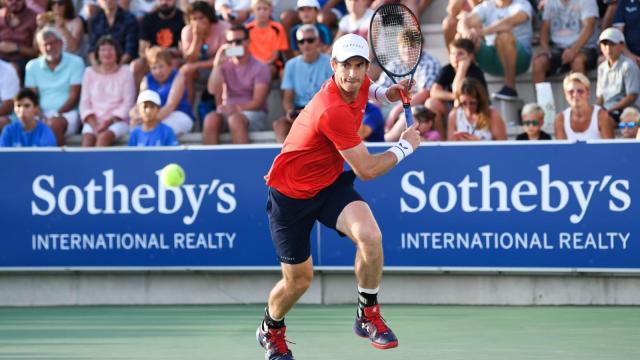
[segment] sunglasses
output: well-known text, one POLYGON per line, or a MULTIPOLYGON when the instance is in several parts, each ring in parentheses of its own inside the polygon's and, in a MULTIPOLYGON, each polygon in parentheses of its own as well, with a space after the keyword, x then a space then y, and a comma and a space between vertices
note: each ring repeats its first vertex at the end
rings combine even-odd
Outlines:
POLYGON ((234 39, 230 40, 226 40, 226 42, 227 44, 242 45, 245 39, 234 39))
POLYGON ((540 124, 541 123, 537 120, 523 120, 522 123, 525 126, 539 126, 540 124))
POLYGON ((297 43, 301 45, 305 43, 305 42, 309 44, 315 43, 316 39, 317 38, 302 38, 304 39, 297 40, 297 43))
POLYGON ((622 129, 626 128, 630 128, 631 129, 636 127, 637 125, 638 127, 638 123, 636 122, 630 121, 632 122, 626 122, 622 121, 618 124, 618 128, 622 129))
POLYGON ((567 93, 570 95, 575 95, 573 94, 581 95, 585 94, 587 90, 579 88, 577 89, 571 89, 567 90, 567 93))

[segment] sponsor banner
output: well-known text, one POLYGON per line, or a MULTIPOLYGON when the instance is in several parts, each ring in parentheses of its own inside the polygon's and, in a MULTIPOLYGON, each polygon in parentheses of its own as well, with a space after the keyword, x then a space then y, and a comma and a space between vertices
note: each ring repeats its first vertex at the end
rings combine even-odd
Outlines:
MULTIPOLYGON (((270 238, 266 212, 266 188, 263 178, 279 148, 250 146, 187 150, 177 149, 146 151, 131 149, 112 151, 0 151, 0 159, 7 170, 0 180, 0 269, 201 269, 277 268, 278 264, 270 238), (187 180, 180 188, 165 188, 159 181, 159 169, 174 161, 186 170, 187 180)), ((640 172, 632 155, 640 152, 640 143, 623 142, 590 144, 534 143, 424 146, 388 174, 371 181, 355 183, 371 207, 382 232, 386 267, 402 269, 499 269, 613 271, 640 271, 640 227, 636 215, 640 172)), ((351 241, 320 225, 311 233, 314 264, 324 268, 352 267, 355 249, 351 241)), ((386 146, 372 146, 371 152, 383 151, 386 146)))

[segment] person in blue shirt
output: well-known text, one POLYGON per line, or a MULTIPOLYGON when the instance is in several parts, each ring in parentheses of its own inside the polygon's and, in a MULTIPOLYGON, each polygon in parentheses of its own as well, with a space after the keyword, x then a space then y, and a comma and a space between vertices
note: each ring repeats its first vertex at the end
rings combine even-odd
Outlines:
POLYGON ((161 122, 158 116, 161 105, 160 95, 156 92, 148 89, 140 93, 137 100, 138 111, 142 120, 142 125, 136 128, 131 132, 128 145, 141 147, 156 146, 175 146, 179 145, 175 134, 171 128, 161 122))
POLYGON ((56 139, 52 130, 43 123, 37 120, 37 116, 40 111, 38 97, 36 93, 29 89, 22 89, 14 98, 14 110, 16 115, 20 121, 12 123, 4 128, 0 137, 0 147, 50 147, 57 146, 56 139))
POLYGON ((366 142, 385 142, 385 120, 379 108, 375 104, 368 102, 365 108, 365 112, 362 123, 359 130, 359 136, 366 142))

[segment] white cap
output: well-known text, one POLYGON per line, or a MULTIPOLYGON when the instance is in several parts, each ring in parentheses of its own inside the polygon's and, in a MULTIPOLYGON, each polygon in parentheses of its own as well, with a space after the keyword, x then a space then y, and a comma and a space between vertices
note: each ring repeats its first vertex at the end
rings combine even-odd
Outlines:
POLYGON ((298 0, 297 3, 297 7, 298 9, 304 7, 315 7, 316 9, 320 9, 320 5, 318 1, 319 0, 298 0))
POLYGON ((601 42, 605 40, 618 44, 625 43, 625 41, 623 33, 618 29, 614 27, 611 27, 606 29, 600 34, 599 41, 597 42, 601 42))
POLYGON ((358 35, 352 34, 345 34, 335 41, 332 51, 332 58, 335 58, 339 62, 343 62, 354 56, 358 56, 362 57, 368 61, 370 61, 369 56, 369 48, 367 40, 358 35))
POLYGON ((159 106, 161 106, 161 101, 160 97, 158 93, 152 90, 147 89, 147 90, 142 91, 139 95, 137 99, 137 103, 141 103, 149 101, 159 106))

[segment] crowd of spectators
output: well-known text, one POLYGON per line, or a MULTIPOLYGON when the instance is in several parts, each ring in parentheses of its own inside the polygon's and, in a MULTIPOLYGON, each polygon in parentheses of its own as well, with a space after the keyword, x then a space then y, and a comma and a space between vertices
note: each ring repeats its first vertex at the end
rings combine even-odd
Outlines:
MULTIPOLYGON (((237 0, 197 1, 155 0, 152 7, 147 0, 0 0, 0 146, 63 146, 71 135, 81 135, 82 146, 109 146, 128 142, 130 146, 176 145, 183 134, 201 130, 203 144, 218 144, 222 132, 229 132, 233 144, 249 143, 251 132, 273 129, 276 141, 283 143, 297 115, 333 74, 330 56, 333 39, 350 32, 367 38, 370 19, 383 0, 298 0, 296 8, 275 13, 273 0, 237 0), (268 100, 271 91, 281 91, 281 118, 269 116, 268 100)), ((518 99, 517 76, 530 70, 533 84, 544 82, 550 77, 564 76, 562 89, 569 107, 555 114, 552 135, 542 130, 546 109, 535 103, 527 103, 521 111, 522 129, 516 140, 570 139, 583 140, 615 137, 631 138, 638 136, 640 96, 640 6, 636 0, 449 0, 442 26, 449 64, 442 64, 425 49, 414 77, 410 104, 424 141, 458 141, 507 140, 509 122, 492 103, 492 98, 507 101, 518 99), (485 75, 502 78, 502 88, 490 95, 485 75)), ((367 105, 359 135, 366 141, 395 141, 406 125, 401 105, 386 106, 372 102, 367 105)), ((379 85, 389 86, 393 81, 372 62, 368 76, 379 85)), ((431 0, 399 0, 420 16, 430 4, 431 0)), ((411 36, 399 41, 415 41, 411 36)))

